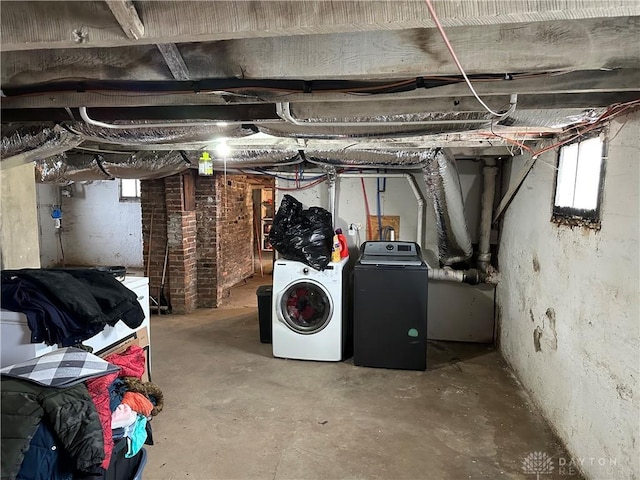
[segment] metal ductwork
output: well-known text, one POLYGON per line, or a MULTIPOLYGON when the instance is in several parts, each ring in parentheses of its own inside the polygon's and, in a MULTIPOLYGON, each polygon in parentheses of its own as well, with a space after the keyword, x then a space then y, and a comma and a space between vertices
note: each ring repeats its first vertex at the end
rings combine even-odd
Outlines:
POLYGON ((466 223, 463 199, 459 176, 456 166, 455 160, 442 150, 438 150, 436 154, 424 166, 423 171, 428 193, 432 201, 434 207, 438 237, 439 257, 440 263, 446 266, 466 261, 471 257, 473 252, 469 233, 466 223))
MULTIPOLYGON (((197 168, 200 153, 191 151, 186 152, 176 151, 139 151, 135 153, 109 154, 72 153, 68 152, 38 160, 36 164, 36 182, 41 183, 50 183, 64 185, 74 182, 102 180, 110 180, 116 178, 129 178, 144 179, 161 178, 182 172, 189 168, 197 168)), ((215 170, 251 168, 292 165, 303 162, 302 156, 296 151, 253 150, 249 151, 236 152, 232 157, 211 159, 215 170)))
POLYGON ((17 129, 9 135, 3 135, 1 142, 1 155, 3 168, 14 166, 27 163, 44 158, 60 154, 79 145, 83 141, 80 137, 69 132, 59 126, 55 126, 51 128, 33 127, 35 128, 28 127, 17 129))
POLYGON ((325 150, 305 150, 305 157, 312 163, 323 166, 334 167, 368 168, 381 169, 421 169, 434 155, 434 150, 398 151, 372 150, 373 149, 361 150, 354 149, 338 151, 325 150))
POLYGON ((153 144, 170 144, 198 142, 207 142, 220 138, 232 138, 245 137, 256 132, 252 129, 238 125, 216 125, 204 124, 196 126, 172 127, 140 127, 140 122, 120 122, 121 129, 111 129, 78 122, 67 127, 81 136, 83 140, 87 140, 100 143, 130 146, 153 144), (133 125, 131 129, 126 129, 127 124, 133 125))
POLYGON ((64 153, 36 161, 36 182, 41 183, 51 183, 61 185, 65 185, 75 182, 102 180, 111 180, 115 178, 132 178, 141 179, 160 178, 179 173, 189 168, 189 163, 185 161, 180 152, 171 151, 167 152, 137 152, 133 154, 110 154, 106 156, 98 154, 72 153, 64 153))

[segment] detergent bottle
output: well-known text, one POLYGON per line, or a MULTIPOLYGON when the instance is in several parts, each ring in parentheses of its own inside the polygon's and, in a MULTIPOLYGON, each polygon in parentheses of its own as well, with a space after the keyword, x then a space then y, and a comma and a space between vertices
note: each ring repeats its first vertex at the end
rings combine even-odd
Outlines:
POLYGON ((332 262, 339 262, 341 259, 341 246, 337 232, 333 237, 333 243, 331 259, 332 262))
POLYGON ((341 229, 336 229, 336 236, 339 242, 340 246, 340 258, 347 258, 349 255, 347 240, 341 229))

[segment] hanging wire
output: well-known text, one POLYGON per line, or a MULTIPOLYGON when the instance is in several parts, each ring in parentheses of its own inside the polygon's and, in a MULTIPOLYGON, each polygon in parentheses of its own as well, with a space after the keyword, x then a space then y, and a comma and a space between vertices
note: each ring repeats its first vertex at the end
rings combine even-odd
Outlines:
POLYGON ((457 67, 464 79, 471 92, 478 101, 485 109, 489 113, 499 118, 503 118, 514 112, 516 104, 512 98, 511 106, 507 111, 501 114, 492 110, 479 96, 476 92, 461 64, 447 36, 431 3, 431 0, 425 0, 427 7, 434 22, 439 32, 457 67))

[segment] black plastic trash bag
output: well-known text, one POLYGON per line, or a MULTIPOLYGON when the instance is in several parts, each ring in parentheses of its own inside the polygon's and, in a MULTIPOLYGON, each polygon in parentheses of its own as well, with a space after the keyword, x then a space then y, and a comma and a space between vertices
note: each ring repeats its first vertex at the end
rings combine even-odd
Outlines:
POLYGON ((301 202, 289 195, 285 195, 275 216, 269 236, 269 241, 273 247, 277 251, 286 259, 300 261, 318 270, 322 270, 330 263, 334 234, 331 213, 320 207, 311 207, 304 211, 301 202))

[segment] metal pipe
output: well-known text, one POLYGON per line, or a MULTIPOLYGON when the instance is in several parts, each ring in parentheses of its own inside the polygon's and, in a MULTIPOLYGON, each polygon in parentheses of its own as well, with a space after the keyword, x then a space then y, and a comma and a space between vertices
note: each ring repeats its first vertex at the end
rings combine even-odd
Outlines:
POLYGON ((473 285, 478 285, 481 281, 481 273, 474 269, 466 270, 455 270, 447 268, 430 269, 428 271, 428 278, 431 280, 448 281, 460 283, 465 283, 473 285))
POLYGON ((440 120, 397 121, 390 121, 386 119, 382 119, 374 122, 368 121, 357 121, 351 122, 347 121, 333 122, 329 122, 302 120, 295 118, 291 111, 290 102, 281 102, 276 104, 276 114, 282 119, 291 124, 298 126, 335 127, 346 127, 391 126, 431 125, 480 124, 487 124, 491 123, 491 119, 462 119, 440 120))
POLYGON ((481 203, 481 220, 480 227, 477 266, 480 271, 486 272, 491 262, 490 243, 492 219, 494 197, 495 195, 496 174, 497 174, 496 160, 492 158, 488 158, 484 160, 483 175, 483 187, 481 203))
POLYGON ((327 172, 328 189, 329 201, 329 210, 331 214, 331 218, 333 223, 333 228, 335 231, 336 223, 336 174, 335 169, 329 169, 327 172))
POLYGON ((194 127, 208 125, 220 126, 245 124, 250 123, 254 124, 265 123, 283 123, 278 119, 274 119, 243 121, 220 120, 212 121, 202 120, 195 122, 173 122, 151 123, 147 123, 120 125, 101 122, 91 118, 88 114, 87 107, 79 107, 80 116, 87 124, 102 128, 117 130, 125 130, 149 128, 169 128, 194 127))
POLYGON ((418 208, 417 217, 418 215, 417 224, 416 243, 422 248, 423 234, 423 221, 424 199, 415 181, 415 178, 410 173, 380 173, 366 172, 364 173, 341 173, 337 174, 339 178, 405 178, 408 182, 414 195, 415 196, 418 208))

